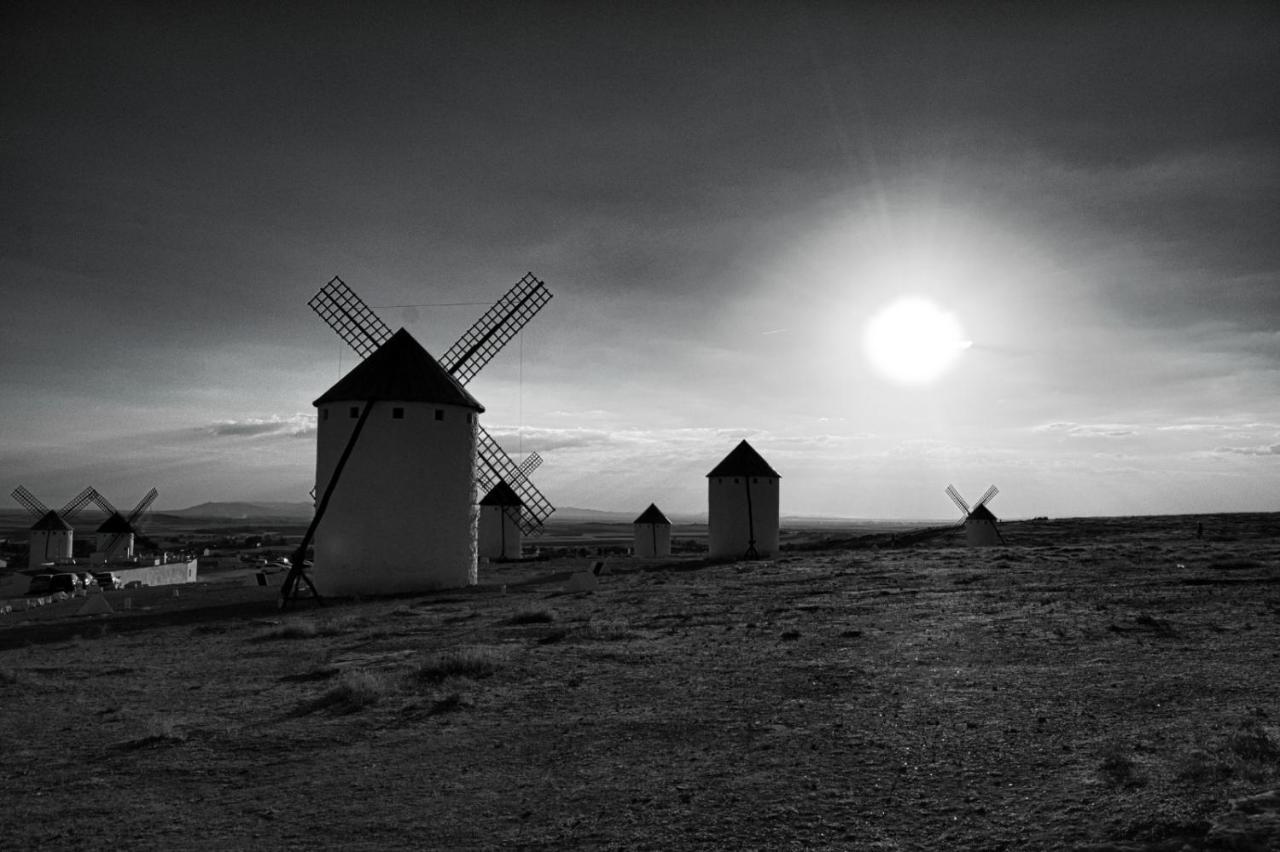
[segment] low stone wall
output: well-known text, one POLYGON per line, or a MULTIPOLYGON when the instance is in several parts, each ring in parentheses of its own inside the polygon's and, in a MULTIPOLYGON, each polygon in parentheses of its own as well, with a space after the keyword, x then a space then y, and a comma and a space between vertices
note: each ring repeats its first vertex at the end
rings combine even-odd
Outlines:
POLYGON ((138 582, 146 586, 153 586, 192 583, 197 581, 197 560, 182 562, 132 568, 113 567, 109 569, 118 576, 122 585, 126 586, 132 582, 138 582))

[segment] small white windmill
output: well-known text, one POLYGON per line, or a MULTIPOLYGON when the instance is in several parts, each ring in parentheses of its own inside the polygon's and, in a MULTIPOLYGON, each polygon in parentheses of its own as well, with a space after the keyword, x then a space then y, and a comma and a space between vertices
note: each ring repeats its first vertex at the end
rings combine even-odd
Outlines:
POLYGON ((127 517, 121 514, 104 495, 95 491, 93 499, 109 517, 96 529, 96 550, 92 558, 95 563, 131 559, 134 555, 135 536, 138 532, 141 520, 159 494, 156 488, 152 488, 141 499, 127 517))
POLYGON ((10 495, 31 514, 35 521, 30 530, 28 567, 39 568, 41 564, 59 559, 68 559, 72 557, 74 530, 68 522, 96 497, 95 488, 88 487, 57 511, 53 511, 23 486, 19 485, 10 495))
POLYGON ((966 544, 970 546, 990 546, 1006 544, 997 526, 998 520, 987 506, 1000 490, 993 484, 971 508, 953 485, 948 485, 945 491, 964 515, 962 522, 966 536, 966 544))

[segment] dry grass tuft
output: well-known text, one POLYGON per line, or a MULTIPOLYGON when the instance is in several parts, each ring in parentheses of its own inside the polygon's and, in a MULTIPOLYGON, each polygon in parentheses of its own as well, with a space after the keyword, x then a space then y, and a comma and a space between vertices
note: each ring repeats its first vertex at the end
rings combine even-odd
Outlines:
POLYGON ((321 695, 311 701, 305 703, 297 710, 296 715, 304 715, 326 709, 336 713, 352 713, 376 704, 393 691, 391 681, 383 673, 361 670, 347 670, 342 675, 338 683, 321 695))
POLYGON ((127 750, 133 750, 185 743, 187 739, 186 733, 179 729, 177 722, 171 717, 158 715, 151 717, 146 726, 146 735, 121 743, 116 747, 127 750))
POLYGON ((1139 772, 1137 764, 1120 743, 1110 743, 1103 749, 1099 766, 1099 772, 1105 781, 1112 786, 1140 787, 1147 783, 1147 779, 1139 772))
POLYGON ((583 638, 598 641, 626 641, 641 638, 639 634, 633 631, 625 621, 607 621, 603 622, 593 622, 582 629, 583 638))
POLYGON ((0 685, 16 685, 21 684, 24 680, 23 675, 14 669, 0 669, 0 685))
POLYGON ((545 609, 527 609, 516 613, 509 620, 508 624, 518 625, 529 624, 550 623, 555 620, 555 615, 551 610, 545 609))
POLYGON ((252 641, 262 642, 278 640, 309 639, 325 636, 339 635, 354 631, 364 625, 364 620, 348 616, 320 621, 312 619, 304 619, 292 620, 258 634, 252 641))
POLYGON ((470 698, 458 692, 453 692, 435 701, 427 712, 428 715, 437 715, 455 712, 471 707, 475 704, 470 698))
POLYGON ((491 648, 458 648, 430 656, 417 670, 415 676, 417 680, 425 682, 437 682, 453 677, 477 679, 491 676, 497 669, 501 661, 500 655, 491 648))
POLYGON ((1254 763, 1273 763, 1280 760, 1280 748, 1263 727, 1255 720, 1250 719, 1244 722, 1227 737, 1227 748, 1241 760, 1254 763))

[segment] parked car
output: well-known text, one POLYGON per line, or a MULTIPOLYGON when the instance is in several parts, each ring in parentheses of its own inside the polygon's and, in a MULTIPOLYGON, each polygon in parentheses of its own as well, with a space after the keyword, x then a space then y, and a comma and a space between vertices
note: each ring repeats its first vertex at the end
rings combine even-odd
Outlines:
POLYGON ((93 576, 99 586, 103 589, 117 589, 122 587, 122 583, 118 575, 112 572, 96 572, 93 576))
POLYGON ((80 585, 87 588, 92 585, 97 585, 97 581, 93 573, 82 571, 80 572, 74 572, 79 581, 80 585))
POLYGON ((45 595, 51 593, 51 582, 52 574, 38 574, 31 577, 28 590, 26 595, 45 595))
POLYGON ((50 575, 50 593, 65 592, 72 595, 80 585, 79 579, 75 573, 61 573, 50 575))

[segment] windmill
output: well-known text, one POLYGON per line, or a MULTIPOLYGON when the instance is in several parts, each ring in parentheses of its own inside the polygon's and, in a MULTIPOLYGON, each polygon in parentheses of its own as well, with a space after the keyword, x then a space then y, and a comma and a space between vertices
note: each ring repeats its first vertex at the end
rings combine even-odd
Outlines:
POLYGON ((779 549, 779 504, 780 476, 746 440, 742 440, 726 457, 707 474, 708 486, 708 545, 710 558, 756 559, 775 555, 779 549))
POLYGON ((94 556, 95 561, 107 562, 132 558, 134 554, 134 544, 140 521, 159 494, 156 488, 152 488, 141 499, 127 517, 121 514, 104 495, 95 491, 93 499, 108 516, 96 531, 96 552, 94 556))
MULTIPOLYGON (((356 420, 339 455, 325 464, 332 469, 322 474, 318 467, 318 497, 315 515, 282 590, 287 600, 300 580, 310 583, 302 573, 303 556, 328 506, 376 399, 389 399, 383 391, 392 384, 415 393, 427 388, 445 397, 470 424, 482 407, 462 389, 540 310, 552 297, 542 281, 528 273, 478 319, 437 362, 403 329, 395 333, 338 276, 331 280, 307 304, 365 361, 350 372, 348 379, 377 358, 395 375, 365 376, 362 391, 354 396, 340 383, 315 402, 364 401, 364 406, 350 405, 349 419, 356 420), (404 376, 405 371, 416 371, 417 376, 404 376)), ((473 480, 467 482, 468 489, 486 491, 504 481, 520 499, 519 526, 524 533, 536 533, 554 509, 527 477, 542 461, 536 452, 518 466, 483 427, 475 424, 473 480)), ((405 407, 397 406, 391 416, 405 417, 405 407)), ((443 420, 446 409, 436 409, 435 419, 443 420)), ((329 410, 321 410, 319 415, 324 423, 329 410)))
POLYGON ((945 490, 947 494, 965 516, 961 522, 965 529, 966 543, 970 546, 992 546, 998 544, 1006 544, 997 526, 997 518, 990 510, 987 505, 1000 491, 995 485, 991 485, 971 508, 954 486, 949 484, 945 490))
POLYGON ((521 530, 519 524, 522 502, 516 493, 502 480, 479 501, 480 513, 478 524, 478 556, 497 560, 519 559, 522 552, 521 530))
MULTIPOLYGON (((543 283, 529 272, 521 279, 462 335, 439 360, 440 365, 463 387, 531 320, 553 296, 543 283)), ((391 329, 339 277, 335 277, 307 303, 335 332, 364 359, 392 337, 391 329)), ((521 497, 522 507, 520 526, 525 535, 537 533, 554 509, 528 478, 525 471, 513 461, 481 425, 478 430, 478 455, 477 484, 480 491, 487 491, 500 481, 504 481, 521 497)), ((541 457, 537 457, 529 471, 541 464, 541 457)))
POLYGON ((633 552, 638 557, 662 557, 669 556, 671 551, 671 523, 655 504, 651 503, 645 511, 633 521, 633 552))
POLYGON ((43 563, 59 559, 71 559, 73 548, 73 529, 68 522, 93 500, 96 492, 92 487, 86 488, 56 512, 50 509, 26 488, 20 485, 11 493, 12 497, 28 511, 35 520, 30 530, 28 568, 37 568, 43 563))

